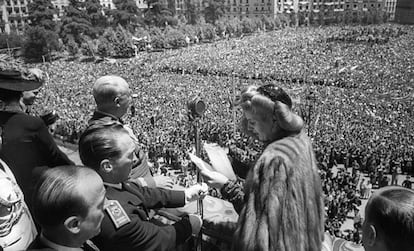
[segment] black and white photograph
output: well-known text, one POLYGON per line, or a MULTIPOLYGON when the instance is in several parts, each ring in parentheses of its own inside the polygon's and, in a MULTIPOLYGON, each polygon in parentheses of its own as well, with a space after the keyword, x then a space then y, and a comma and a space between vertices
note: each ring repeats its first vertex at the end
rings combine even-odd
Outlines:
POLYGON ((371 251, 414 251, 414 0, 0 0, 0 251, 371 251))

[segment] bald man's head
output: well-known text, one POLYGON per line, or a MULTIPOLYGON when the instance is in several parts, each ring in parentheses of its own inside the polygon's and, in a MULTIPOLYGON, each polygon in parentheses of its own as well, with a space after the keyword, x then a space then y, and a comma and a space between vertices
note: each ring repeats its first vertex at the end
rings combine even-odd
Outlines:
POLYGON ((118 76, 111 75, 107 75, 97 79, 93 87, 93 94, 98 110, 109 113, 119 117, 123 115, 127 110, 129 106, 130 100, 131 95, 128 83, 122 78, 118 76))

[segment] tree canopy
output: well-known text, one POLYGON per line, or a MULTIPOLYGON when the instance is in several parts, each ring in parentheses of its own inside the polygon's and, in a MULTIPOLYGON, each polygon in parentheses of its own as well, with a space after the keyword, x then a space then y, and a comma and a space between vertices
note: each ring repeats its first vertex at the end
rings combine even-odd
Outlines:
POLYGON ((56 22, 54 20, 54 14, 57 14, 57 12, 50 0, 34 0, 28 4, 28 11, 29 15, 28 17, 30 21, 31 26, 40 26, 45 28, 46 29, 51 30, 55 30, 56 26, 56 22))
POLYGON ((225 0, 208 0, 207 5, 203 11, 206 22, 212 23, 213 24, 222 17, 223 17, 226 12, 228 7, 226 5, 225 0))

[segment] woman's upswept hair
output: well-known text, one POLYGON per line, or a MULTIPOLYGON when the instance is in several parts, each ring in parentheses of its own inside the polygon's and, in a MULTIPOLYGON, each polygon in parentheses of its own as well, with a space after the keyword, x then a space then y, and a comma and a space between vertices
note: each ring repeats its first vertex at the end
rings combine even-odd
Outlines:
MULTIPOLYGON (((292 111, 292 103, 291 99, 285 91, 281 88, 279 88, 272 84, 259 87, 255 86, 250 86, 243 90, 237 102, 237 104, 241 106, 243 110, 252 112, 259 115, 264 119, 265 117, 272 116, 280 128, 288 132, 293 132, 297 133, 301 131, 304 126, 304 123, 301 117, 296 114, 292 111)), ((248 129, 246 117, 241 120, 241 127, 244 132, 251 135, 248 129)))
POLYGON ((414 191, 412 190, 401 187, 394 186, 392 187, 386 187, 376 192, 370 199, 367 205, 366 221, 372 223, 379 232, 382 233, 383 239, 388 250, 395 250, 404 251, 413 250, 414 244, 414 191))

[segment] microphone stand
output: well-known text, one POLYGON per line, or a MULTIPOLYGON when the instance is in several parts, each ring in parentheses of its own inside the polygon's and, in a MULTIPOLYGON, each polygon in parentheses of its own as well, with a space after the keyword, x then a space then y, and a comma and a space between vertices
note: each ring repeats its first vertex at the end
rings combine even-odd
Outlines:
MULTIPOLYGON (((201 100, 199 96, 196 97, 187 103, 189 111, 189 121, 192 128, 194 132, 195 140, 195 148, 197 157, 201 157, 201 149, 200 128, 201 118, 204 112, 206 107, 205 103, 201 100)), ((196 239, 195 244, 195 251, 202 251, 202 226, 196 239)), ((197 202, 197 213, 201 218, 203 223, 203 200, 199 199, 197 202)), ((197 169, 197 181, 201 186, 203 179, 199 171, 197 169)))
MULTIPOLYGON (((191 120, 190 118, 190 124, 191 122, 194 131, 195 137, 195 143, 196 155, 197 157, 201 157, 201 144, 199 126, 200 122, 200 118, 196 117, 191 120)), ((202 249, 202 227, 196 239, 196 244, 195 250, 197 251, 201 251, 202 249)), ((201 218, 203 222, 203 201, 202 199, 198 199, 197 204, 197 213, 201 218)), ((202 184, 203 180, 203 179, 199 171, 197 169, 197 183, 202 184)))

